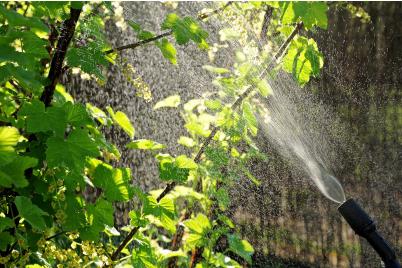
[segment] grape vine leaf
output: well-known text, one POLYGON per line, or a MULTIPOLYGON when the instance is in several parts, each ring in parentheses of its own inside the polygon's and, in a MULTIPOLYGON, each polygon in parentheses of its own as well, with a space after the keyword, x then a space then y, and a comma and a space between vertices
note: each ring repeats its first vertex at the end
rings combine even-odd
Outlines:
POLYGON ((208 33, 200 27, 198 23, 194 19, 190 17, 186 17, 182 19, 175 13, 172 13, 167 15, 167 16, 162 24, 162 29, 171 29, 175 37, 176 41, 179 45, 183 45, 187 43, 191 40, 198 44, 199 48, 208 48, 208 44, 205 39, 208 37, 208 33))
POLYGON ((173 219, 175 215, 175 208, 174 203, 172 199, 167 197, 162 198, 159 202, 152 196, 149 195, 144 201, 144 205, 143 212, 151 222, 160 226, 172 233, 176 231, 175 223, 173 219))
POLYGON ((21 137, 17 128, 11 127, 0 127, 0 166, 2 166, 11 162, 16 156, 14 148, 16 144, 17 144, 21 137))
POLYGON ((229 244, 229 248, 231 251, 245 259, 250 265, 252 262, 251 256, 253 255, 254 251, 253 247, 251 245, 248 241, 240 239, 237 235, 233 234, 229 234, 231 235, 228 235, 229 244))
POLYGON ((10 26, 27 27, 44 32, 49 33, 49 29, 40 19, 33 17, 26 17, 14 11, 6 9, 3 5, 0 5, 0 15, 7 20, 7 21, 10 26))
POLYGON ((135 130, 126 114, 120 111, 114 112, 112 108, 111 107, 107 107, 107 110, 115 123, 121 127, 129 136, 131 139, 133 138, 135 134, 135 130))
POLYGON ((24 104, 18 114, 20 116, 25 117, 26 127, 27 131, 31 133, 43 132, 50 131, 55 131, 56 135, 63 136, 66 126, 65 111, 60 107, 50 107, 45 110, 45 104, 40 101, 35 99, 31 103, 27 102, 24 104))
POLYGON ((49 167, 55 167, 63 165, 80 173, 84 167, 86 157, 96 157, 100 155, 98 147, 94 140, 89 137, 87 131, 80 129, 74 129, 69 135, 66 139, 59 137, 52 137, 47 140, 47 146, 46 157, 49 167))
POLYGON ((32 72, 26 70, 20 66, 15 66, 9 63, 0 66, 0 84, 10 79, 15 79, 22 87, 28 91, 33 93, 38 94, 43 90, 43 85, 41 81, 40 77, 38 77, 36 73, 32 72))
POLYGON ((261 80, 256 81, 256 86, 259 92, 263 97, 267 97, 272 91, 271 87, 265 79, 261 79, 261 80))
POLYGON ((26 187, 28 183, 24 173, 26 169, 36 166, 38 162, 36 158, 25 156, 21 156, 17 155, 11 162, 5 165, 0 168, 0 185, 4 187, 11 187, 12 184, 19 188, 26 187))
POLYGON ((195 141, 191 138, 186 136, 180 136, 179 140, 178 138, 178 143, 184 146, 189 147, 190 147, 190 148, 195 146, 196 145, 195 141))
POLYGON ((165 148, 166 146, 162 144, 151 140, 145 139, 139 139, 131 142, 126 145, 127 148, 132 149, 152 150, 157 150, 165 148))
POLYGON ((93 181, 94 185, 103 189, 104 190, 106 199, 112 202, 117 201, 127 201, 131 199, 133 195, 133 191, 130 185, 131 172, 129 168, 114 168, 108 164, 102 163, 97 166, 94 172, 93 177, 93 181))
POLYGON ((66 215, 66 218, 63 224, 64 231, 65 230, 76 230, 84 226, 85 221, 85 217, 83 209, 84 203, 84 201, 82 197, 78 196, 77 197, 75 193, 68 193, 65 195, 66 201, 66 206, 64 211, 66 215))
POLYGON ((181 101, 181 99, 179 95, 172 95, 158 102, 157 102, 153 108, 155 110, 165 107, 170 107, 174 108, 178 107, 181 101))
POLYGON ((99 80, 104 80, 105 78, 101 71, 100 66, 106 66, 110 63, 108 59, 103 51, 95 41, 88 43, 88 45, 84 47, 73 47, 68 50, 66 57, 67 64, 71 67, 78 67, 84 72, 88 74, 92 74, 96 76, 99 80))
POLYGON ((328 8, 327 4, 323 2, 317 1, 311 2, 283 2, 280 4, 282 12, 281 19, 283 24, 288 24, 300 21, 302 21, 306 29, 310 29, 314 26, 320 27, 327 30, 328 21, 326 11, 327 13, 328 8))
POLYGON ((5 251, 7 250, 8 245, 12 244, 15 240, 14 236, 10 235, 10 233, 8 232, 1 232, 0 235, 0 250, 5 251))
POLYGON ((114 220, 113 215, 114 209, 111 203, 103 199, 98 199, 96 203, 87 205, 87 211, 86 215, 88 223, 88 226, 82 228, 80 232, 80 236, 83 240, 87 240, 98 241, 100 238, 99 233, 104 230, 106 225, 109 226, 114 226, 114 220))
POLYGON ((145 268, 156 268, 157 266, 157 260, 155 254, 155 252, 152 247, 149 241, 145 239, 139 239, 137 238, 138 245, 135 246, 132 251, 131 259, 131 263, 132 267, 145 268))
POLYGON ((164 38, 159 42, 154 43, 156 44, 156 45, 160 50, 163 56, 167 59, 173 64, 175 65, 177 64, 177 60, 176 56, 177 52, 175 48, 172 43, 169 42, 168 39, 164 38))
POLYGON ((189 230, 189 234, 186 239, 186 244, 191 248, 203 246, 206 242, 208 238, 207 239, 206 234, 210 231, 212 227, 210 222, 208 218, 203 214, 200 213, 194 218, 184 221, 183 223, 189 230))
POLYGON ((64 111, 66 116, 66 121, 74 126, 79 127, 87 124, 91 124, 93 122, 92 121, 84 105, 80 103, 73 104, 72 102, 66 102, 63 106, 64 111))
POLYGON ((36 228, 40 230, 44 230, 46 229, 46 225, 45 220, 42 216, 47 215, 49 215, 41 209, 39 207, 32 203, 30 199, 24 196, 17 196, 15 199, 15 204, 19 213, 26 221, 32 225, 32 227, 36 228))
POLYGON ((252 110, 251 104, 248 102, 243 102, 242 109, 243 107, 243 116, 246 121, 247 126, 253 136, 254 136, 257 134, 258 128, 258 123, 256 118, 252 110))
POLYGON ((14 226, 14 223, 12 219, 10 218, 4 217, 0 217, 0 232, 4 232, 3 231, 14 226))
POLYGON ((283 69, 288 72, 292 73, 301 86, 303 86, 309 81, 311 76, 316 77, 320 74, 320 70, 323 66, 323 55, 318 49, 316 42, 312 39, 308 39, 304 37, 299 37, 293 40, 290 45, 288 51, 283 60, 283 69))
POLYGON ((175 159, 171 157, 159 158, 158 160, 160 161, 159 166, 160 178, 165 181, 172 181, 183 182, 187 181, 191 169, 195 169, 198 167, 196 163, 191 159, 190 159, 184 155, 180 155, 175 159))

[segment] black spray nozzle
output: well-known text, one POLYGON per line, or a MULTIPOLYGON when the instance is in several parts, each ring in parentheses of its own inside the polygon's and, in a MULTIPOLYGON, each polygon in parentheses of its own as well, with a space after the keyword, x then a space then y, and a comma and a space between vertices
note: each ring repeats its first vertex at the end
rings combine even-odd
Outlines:
POLYGON ((384 263, 386 268, 402 268, 396 259, 395 252, 379 233, 377 232, 376 227, 374 222, 366 212, 361 208, 357 202, 352 199, 349 199, 343 203, 339 206, 338 210, 348 223, 355 232, 360 236, 364 237, 370 244, 379 255, 384 263))

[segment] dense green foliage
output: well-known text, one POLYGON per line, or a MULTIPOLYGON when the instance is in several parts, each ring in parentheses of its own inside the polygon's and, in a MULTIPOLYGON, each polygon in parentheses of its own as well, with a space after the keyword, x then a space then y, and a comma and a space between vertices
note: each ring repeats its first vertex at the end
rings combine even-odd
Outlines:
MULTIPOLYGON (((163 144, 135 135, 135 128, 125 114, 110 107, 103 111, 89 103, 85 105, 74 101, 61 84, 56 85, 51 105, 47 106, 40 100, 44 90, 52 81, 50 64, 54 58, 56 47, 61 41, 64 22, 70 19, 71 9, 81 9, 83 4, 66 2, 5 2, 0 4, 0 260, 10 266, 39 265, 30 267, 73 267, 114 265, 140 267, 160 267, 192 263, 193 267, 237 267, 252 262, 253 247, 240 237, 234 224, 224 213, 230 203, 228 189, 236 179, 245 177, 258 184, 258 180, 247 170, 247 163, 252 159, 265 160, 252 141, 258 130, 255 114, 265 112, 252 97, 256 92, 266 97, 270 92, 269 82, 258 76, 273 53, 294 28, 295 23, 304 22, 304 31, 318 27, 327 28, 326 4, 318 2, 282 3, 236 3, 233 7, 246 14, 250 12, 263 13, 268 7, 274 10, 271 22, 273 31, 279 31, 281 37, 266 46, 266 52, 256 54, 250 50, 237 51, 237 61, 231 70, 207 65, 203 68, 217 75, 213 82, 219 90, 218 98, 210 99, 195 99, 183 104, 177 94, 155 104, 154 109, 181 109, 188 136, 181 136, 177 142, 193 151, 192 155, 171 156, 163 144), (152 151, 159 166, 160 179, 174 187, 160 199, 162 190, 145 192, 132 183, 131 169, 115 165, 121 156, 117 148, 103 136, 102 129, 114 126, 121 128, 131 140, 127 145, 128 149, 152 151), (129 202, 133 197, 143 205, 129 213, 131 224, 118 230, 114 226, 114 202, 129 202), (93 202, 85 199, 84 191, 95 187, 100 193, 93 202), (229 98, 234 102, 246 89, 252 89, 249 95, 242 98, 238 107, 226 102, 229 98), (130 247, 117 248, 128 232, 133 234, 130 247), (199 250, 200 256, 190 259, 199 250), (256 61, 261 63, 262 68, 257 68, 256 61)), ((104 32, 104 20, 124 20, 115 13, 112 4, 85 4, 63 62, 58 62, 63 69, 76 68, 102 83, 106 78, 102 69, 113 62, 118 52, 104 53, 111 49, 104 32)), ((140 41, 153 43, 173 65, 181 61, 176 58, 178 46, 194 42, 203 52, 209 48, 207 32, 202 28, 201 18, 183 17, 171 12, 164 20, 160 29, 171 31, 160 38, 134 21, 127 22, 140 41)), ((318 75, 323 65, 323 58, 314 40, 298 35, 291 42, 284 59, 283 69, 293 74, 302 86, 318 75)), ((221 42, 240 37, 227 29, 221 31, 221 42)), ((126 73, 128 66, 121 66, 126 73)), ((228 18, 234 15, 227 11, 228 18)))

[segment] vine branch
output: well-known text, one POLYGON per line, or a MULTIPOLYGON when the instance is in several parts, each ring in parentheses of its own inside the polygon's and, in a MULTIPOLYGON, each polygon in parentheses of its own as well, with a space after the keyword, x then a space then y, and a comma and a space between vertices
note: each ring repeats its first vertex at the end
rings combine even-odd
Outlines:
MULTIPOLYGON (((128 49, 133 49, 138 47, 152 42, 171 35, 173 34, 173 30, 169 30, 151 38, 146 39, 130 44, 110 49, 104 52, 105 54, 109 54, 117 52, 128 49)), ((203 20, 213 15, 223 11, 224 10, 234 2, 229 1, 226 5, 225 5, 212 11, 208 13, 203 13, 197 16, 198 21, 199 20, 203 20)))
POLYGON ((50 106, 54 93, 56 85, 62 73, 62 68, 63 64, 67 51, 69 45, 75 32, 76 25, 80 15, 82 9, 70 8, 70 18, 69 18, 63 22, 62 29, 59 37, 57 43, 56 49, 51 61, 50 70, 48 76, 48 80, 51 82, 45 88, 40 98, 40 99, 47 107, 50 106))

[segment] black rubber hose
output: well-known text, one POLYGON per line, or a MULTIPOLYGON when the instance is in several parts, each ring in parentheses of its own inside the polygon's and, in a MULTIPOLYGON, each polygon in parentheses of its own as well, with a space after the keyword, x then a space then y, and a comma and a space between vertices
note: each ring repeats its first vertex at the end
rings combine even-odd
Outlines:
POLYGON ((357 202, 352 199, 349 199, 339 206, 338 210, 348 223, 355 232, 360 236, 364 237, 378 254, 381 258, 386 268, 401 268, 401 266, 397 260, 396 255, 394 251, 387 241, 377 232, 375 223, 367 213, 361 208, 357 202))

